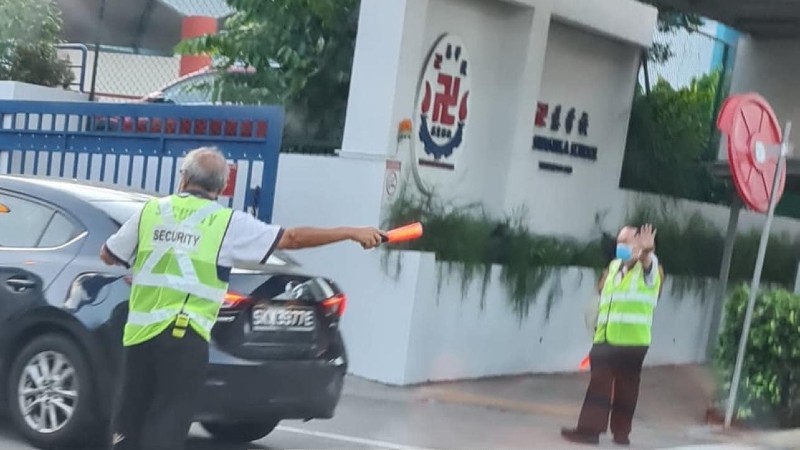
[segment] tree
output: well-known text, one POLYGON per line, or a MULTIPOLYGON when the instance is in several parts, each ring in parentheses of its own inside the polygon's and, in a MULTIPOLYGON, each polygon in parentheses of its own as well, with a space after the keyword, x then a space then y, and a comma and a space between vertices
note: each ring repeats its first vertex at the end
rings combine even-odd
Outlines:
POLYGON ((714 203, 727 201, 727 191, 723 183, 714 179, 703 164, 716 159, 716 149, 711 138, 716 91, 719 85, 720 72, 716 71, 692 80, 688 86, 675 90, 666 80, 660 79, 649 94, 642 93, 641 85, 635 96, 631 113, 620 185, 627 188, 714 203))
POLYGON ((57 86, 67 88, 75 77, 67 63, 58 58, 56 46, 60 41, 58 36, 61 28, 61 20, 59 11, 51 0, 0 0, 0 79, 25 82, 52 87, 57 86))
POLYGON ((188 40, 178 45, 179 52, 189 54, 210 54, 215 60, 215 67, 219 69, 217 81, 212 89, 215 100, 248 103, 283 104, 287 112, 286 135, 289 139, 301 138, 340 142, 342 137, 358 19, 359 0, 226 0, 235 11, 226 21, 220 33, 188 40), (253 70, 247 71, 233 71, 229 69, 241 65, 253 70))
MULTIPOLYGON (((659 32, 666 33, 674 33, 679 30, 685 30, 691 33, 699 30, 704 24, 704 20, 698 14, 682 12, 666 5, 660 0, 644 0, 644 2, 652 5, 658 8, 658 15, 657 28, 659 32)), ((664 63, 674 56, 669 44, 654 42, 648 52, 648 57, 652 62, 664 63)))

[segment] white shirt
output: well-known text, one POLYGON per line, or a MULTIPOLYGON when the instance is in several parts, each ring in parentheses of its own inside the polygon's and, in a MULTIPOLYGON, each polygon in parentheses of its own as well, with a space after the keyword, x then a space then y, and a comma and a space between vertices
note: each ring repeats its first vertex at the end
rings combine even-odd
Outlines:
MULTIPOLYGON (((283 228, 277 225, 267 224, 244 212, 238 210, 233 212, 231 219, 223 239, 222 246, 218 256, 217 265, 230 268, 234 266, 234 261, 248 263, 259 263, 264 264, 276 248, 283 234, 283 228)), ((132 265, 136 255, 139 234, 138 232, 141 210, 124 223, 119 230, 106 241, 106 247, 113 256, 125 263, 132 265)))

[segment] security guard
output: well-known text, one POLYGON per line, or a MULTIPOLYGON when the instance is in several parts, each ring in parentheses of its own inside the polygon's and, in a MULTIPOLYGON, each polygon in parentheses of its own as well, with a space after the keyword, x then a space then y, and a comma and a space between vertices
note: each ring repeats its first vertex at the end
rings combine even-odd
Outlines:
POLYGON ((600 281, 600 301, 592 349, 590 353, 591 378, 576 429, 562 429, 562 436, 569 441, 590 444, 599 444, 599 434, 605 433, 611 416, 610 425, 614 442, 621 445, 628 445, 634 412, 637 404, 641 373, 644 359, 651 343, 653 314, 661 289, 663 276, 654 252, 656 232, 650 224, 639 228, 624 226, 617 236, 616 258, 609 264, 600 281))
POLYGON ((382 242, 382 232, 372 228, 291 228, 285 230, 278 226, 264 223, 245 213, 221 206, 216 200, 227 184, 227 163, 218 149, 205 147, 187 153, 182 165, 179 194, 149 201, 104 244, 100 256, 105 263, 132 267, 134 276, 123 340, 124 352, 123 378, 113 416, 111 449, 177 450, 183 448, 193 417, 195 402, 205 380, 210 334, 227 289, 229 275, 234 261, 265 263, 274 249, 296 249, 320 246, 347 240, 357 241, 366 249, 375 247, 382 242))

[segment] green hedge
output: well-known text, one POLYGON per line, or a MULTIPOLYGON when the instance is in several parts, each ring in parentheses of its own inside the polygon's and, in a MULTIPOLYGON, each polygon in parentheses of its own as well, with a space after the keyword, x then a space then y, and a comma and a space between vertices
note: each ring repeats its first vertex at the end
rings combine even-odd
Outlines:
MULTIPOLYGON (((556 267, 570 266, 602 268, 610 258, 609 249, 613 252, 613 236, 620 224, 607 224, 593 239, 582 241, 567 237, 538 234, 528 228, 525 212, 520 212, 498 219, 490 217, 480 205, 457 207, 449 205, 434 197, 414 196, 403 191, 391 208, 385 226, 389 227, 420 220, 425 224, 425 236, 400 248, 434 252, 440 261, 461 263, 470 268, 493 263, 505 266, 509 272, 523 274, 541 266, 556 267)), ((657 253, 668 274, 695 277, 718 278, 724 242, 724 233, 698 213, 687 216, 670 203, 660 207, 642 206, 636 207, 625 222, 632 224, 652 223, 657 229, 657 253)), ((800 254, 800 240, 784 234, 773 234, 770 239, 762 278, 764 282, 787 287, 793 284, 800 254)), ((735 244, 730 279, 734 282, 751 280, 761 232, 748 232, 738 236, 735 244)))
MULTIPOLYGON (((760 293, 755 306, 738 395, 736 418, 763 426, 775 426, 783 428, 800 427, 800 297, 784 290, 774 290, 760 293)), ((746 286, 737 288, 726 305, 725 320, 715 358, 724 391, 720 393, 720 400, 727 399, 747 304, 749 292, 746 286)))

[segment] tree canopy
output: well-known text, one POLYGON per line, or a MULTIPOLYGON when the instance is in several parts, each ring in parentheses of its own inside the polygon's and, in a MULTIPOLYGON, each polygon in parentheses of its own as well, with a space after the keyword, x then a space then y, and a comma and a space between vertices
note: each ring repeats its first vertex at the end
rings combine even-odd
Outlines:
POLYGON ((290 139, 300 137, 310 139, 340 142, 342 137, 358 20, 359 0, 226 0, 235 11, 226 21, 220 33, 185 41, 179 45, 179 52, 193 54, 210 54, 214 59, 220 75, 212 91, 216 100, 250 103, 276 103, 285 105, 287 113, 286 135, 290 139), (236 66, 245 66, 253 70, 249 72, 228 70, 236 66))
MULTIPOLYGON (((658 10, 657 28, 659 32, 666 33, 674 33, 680 30, 685 30, 691 33, 699 30, 705 23, 702 17, 698 14, 681 11, 669 6, 663 0, 640 0, 641 2, 655 6, 658 10)), ((669 44, 657 42, 654 42, 648 52, 648 57, 651 61, 663 63, 667 61, 674 56, 669 44)))
POLYGON ((53 87, 57 86, 68 87, 75 77, 67 63, 58 59, 56 45, 60 43, 59 36, 62 22, 59 11, 51 0, 0 0, 0 79, 19 81, 53 87))

